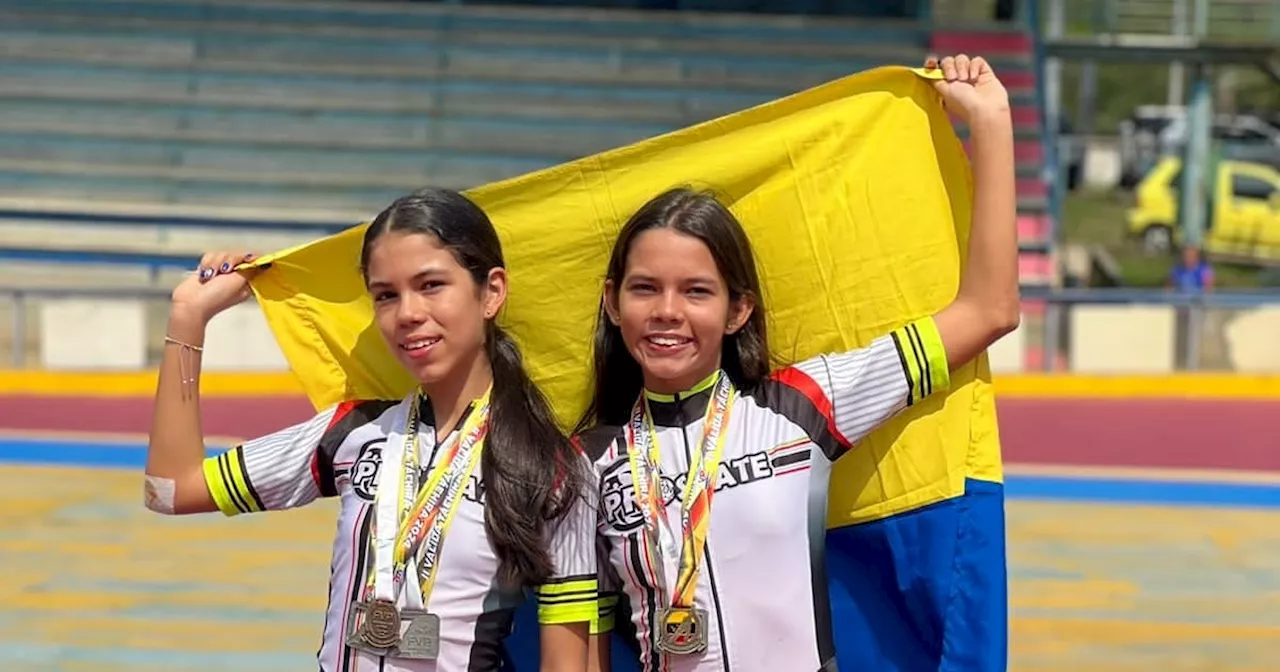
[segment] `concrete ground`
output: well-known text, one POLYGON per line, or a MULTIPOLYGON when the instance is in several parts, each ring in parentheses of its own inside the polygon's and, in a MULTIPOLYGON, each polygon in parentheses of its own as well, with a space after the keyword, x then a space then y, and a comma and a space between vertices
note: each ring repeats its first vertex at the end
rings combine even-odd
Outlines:
MULTIPOLYGON (((312 670, 323 619, 334 502, 322 502, 300 511, 227 519, 217 514, 172 520, 147 513, 140 504, 140 478, 135 469, 29 465, 13 461, 0 471, 0 669, 49 671, 244 670, 312 670)), ((1280 507, 1266 505, 1220 507, 1183 502, 1157 506, 1089 500, 1086 488, 1061 498, 1021 496, 1013 475, 1008 506, 1012 614, 1011 669, 1022 671, 1272 671, 1280 657, 1280 507)), ((83 454, 85 445, 67 451, 83 454)))

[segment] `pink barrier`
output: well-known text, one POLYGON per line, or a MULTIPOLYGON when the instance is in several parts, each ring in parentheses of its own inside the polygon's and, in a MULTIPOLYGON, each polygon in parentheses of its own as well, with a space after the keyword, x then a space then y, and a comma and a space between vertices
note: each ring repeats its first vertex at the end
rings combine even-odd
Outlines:
MULTIPOLYGON (((1038 127, 1040 123, 1039 110, 1033 106, 1022 106, 1011 109, 1011 118, 1016 128, 1023 127, 1038 127)), ((964 122, 956 115, 949 115, 954 125, 959 126, 963 126, 964 122)))
POLYGON ((1019 255, 1018 264, 1020 277, 1025 282, 1043 282, 1054 276, 1054 266, 1052 258, 1046 254, 1025 252, 1019 255))
MULTIPOLYGON (((1014 145, 1015 161, 1018 165, 1031 164, 1038 164, 1042 162, 1043 158, 1043 146, 1039 140, 1034 139, 1032 140, 1016 140, 1014 145)), ((971 152, 971 145, 969 140, 965 140, 963 143, 966 153, 971 152)))
POLYGON ((1034 48, 1033 36, 1018 32, 974 31, 938 31, 931 36, 930 47, 933 52, 942 55, 963 53, 993 55, 1002 54, 1026 54, 1034 48))
MULTIPOLYGON (((146 434, 149 430, 152 399, 136 397, 62 397, 0 396, 0 430, 87 432, 117 434, 146 434), (74 408, 76 413, 66 413, 67 408, 74 408)), ((249 438, 271 432, 309 418, 313 411, 309 403, 302 397, 220 397, 203 400, 203 430, 210 436, 249 438)))
POLYGON ((1038 215, 1022 214, 1017 217, 1017 236, 1019 241, 1044 241, 1049 237, 1051 228, 1051 220, 1049 216, 1042 214, 1038 215))
POLYGON ((1031 70, 1003 70, 997 74, 1010 93, 1034 92, 1035 84, 1035 73, 1031 70))
MULTIPOLYGON (((998 415, 1005 462, 1031 464, 1261 470, 1280 471, 1280 443, 1275 439, 1274 418, 1280 416, 1280 400, 1261 401, 1158 399, 1040 399, 1009 397, 998 400, 998 415)), ((139 437, 149 429, 150 398, 82 398, 4 397, 0 407, 0 430, 24 430, 134 434, 139 437), (77 409, 75 414, 64 413, 69 406, 77 409)), ((303 398, 216 398, 204 402, 205 430, 210 436, 253 437, 279 429, 309 417, 312 409, 304 399, 303 398)))
POLYGON ((1016 180, 1016 188, 1018 197, 1046 197, 1048 194, 1048 186, 1045 181, 1038 177, 1023 177, 1016 180))

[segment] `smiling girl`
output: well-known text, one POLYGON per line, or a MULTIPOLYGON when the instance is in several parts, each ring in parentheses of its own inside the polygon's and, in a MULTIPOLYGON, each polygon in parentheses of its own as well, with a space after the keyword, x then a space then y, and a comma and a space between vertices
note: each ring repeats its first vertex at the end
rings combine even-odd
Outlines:
MULTIPOLYGON (((822 355, 773 372, 767 344, 765 309, 749 238, 731 212, 711 196, 680 188, 660 195, 635 213, 618 236, 609 264, 595 339, 594 398, 578 429, 599 474, 604 587, 619 591, 616 611, 602 598, 602 630, 616 612, 615 632, 631 644, 644 671, 835 670, 837 637, 831 619, 825 550, 828 479, 834 461, 894 414, 949 386, 950 371, 965 364, 1017 325, 1019 315, 1012 132, 1007 92, 984 60, 962 56, 941 62, 944 78, 935 84, 946 105, 972 128, 975 193, 967 263, 955 300, 934 315, 914 321, 854 351, 822 355)), ((964 605, 938 619, 967 619, 964 605)), ((852 669, 899 669, 879 665, 852 669)))
POLYGON ((588 622, 596 612, 595 513, 588 463, 557 426, 547 402, 525 373, 517 346, 494 322, 506 299, 508 282, 499 239, 485 212, 457 192, 432 189, 396 201, 367 227, 359 261, 374 310, 374 326, 419 387, 402 399, 346 402, 297 425, 205 459, 198 390, 200 357, 207 323, 217 314, 249 297, 248 278, 234 269, 251 254, 206 254, 199 270, 174 289, 156 397, 146 470, 147 507, 167 515, 219 511, 229 515, 301 507, 320 497, 341 497, 338 531, 334 539, 329 601, 319 659, 320 670, 339 672, 421 672, 500 669, 503 640, 526 588, 536 593, 541 627, 541 669, 548 672, 581 672, 586 669, 588 622))

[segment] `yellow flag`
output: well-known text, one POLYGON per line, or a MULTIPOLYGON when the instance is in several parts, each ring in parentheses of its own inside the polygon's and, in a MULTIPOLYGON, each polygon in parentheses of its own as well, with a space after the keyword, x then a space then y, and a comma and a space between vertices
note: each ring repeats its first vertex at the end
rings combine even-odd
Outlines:
MULTIPOLYGON (((767 104, 628 146, 471 190, 468 194, 489 213, 502 238, 511 284, 502 322, 520 345, 532 376, 549 396, 561 420, 569 427, 586 404, 590 379, 590 343, 606 265, 616 233, 634 210, 665 189, 681 184, 715 189, 743 222, 758 256, 773 352, 787 362, 859 346, 915 318, 936 312, 955 296, 971 209, 971 184, 966 157, 926 73, 889 66, 854 75, 767 104)), ((317 409, 354 398, 400 398, 413 384, 377 333, 358 268, 362 226, 258 260, 272 266, 253 280, 253 289, 288 360, 317 409)), ((965 477, 1000 480, 994 409, 984 357, 952 375, 952 390, 917 405, 869 437, 837 463, 830 492, 832 525, 875 519, 963 493, 965 477)))

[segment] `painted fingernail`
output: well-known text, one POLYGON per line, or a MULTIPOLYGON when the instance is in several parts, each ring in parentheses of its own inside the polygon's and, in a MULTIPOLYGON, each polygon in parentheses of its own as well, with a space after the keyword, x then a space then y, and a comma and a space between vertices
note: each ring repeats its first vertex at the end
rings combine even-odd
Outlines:
POLYGON ((225 273, 230 270, 231 266, 228 262, 224 262, 220 268, 221 273, 225 273))
POLYGON ((209 279, 213 273, 213 269, 205 267, 200 270, 199 277, 203 280, 209 279))

